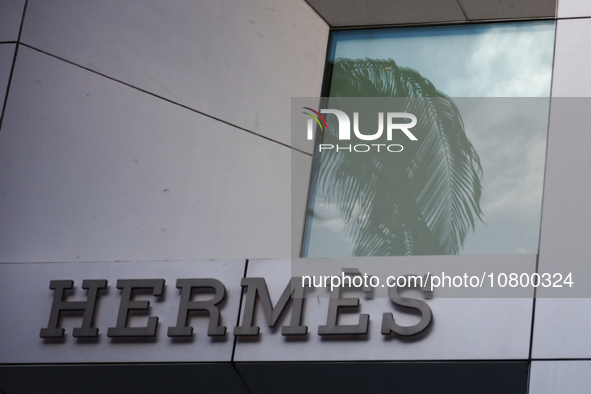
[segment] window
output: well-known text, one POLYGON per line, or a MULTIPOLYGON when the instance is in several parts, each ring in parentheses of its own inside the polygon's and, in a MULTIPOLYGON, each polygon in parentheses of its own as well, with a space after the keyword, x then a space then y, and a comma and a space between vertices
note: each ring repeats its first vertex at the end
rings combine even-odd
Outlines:
MULTIPOLYGON (((555 25, 552 21, 482 24, 436 27, 385 29, 333 32, 327 73, 329 98, 323 108, 344 108, 349 105, 344 97, 387 97, 406 98, 403 112, 414 113, 419 121, 413 130, 418 141, 409 141, 401 134, 403 151, 397 153, 320 150, 319 143, 337 144, 337 117, 326 112, 327 131, 317 130, 314 171, 306 222, 302 255, 308 257, 468 254, 536 254, 538 247, 555 25)), ((372 135, 378 127, 378 111, 389 111, 380 104, 368 104, 363 106, 368 112, 366 117, 359 109, 359 130, 365 125, 372 135)), ((349 114, 353 128, 354 116, 349 114)))

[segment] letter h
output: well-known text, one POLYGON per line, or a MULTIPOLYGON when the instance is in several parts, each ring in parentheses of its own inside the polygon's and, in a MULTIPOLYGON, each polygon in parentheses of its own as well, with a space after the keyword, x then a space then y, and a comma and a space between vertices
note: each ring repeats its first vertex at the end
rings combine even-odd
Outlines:
POLYGON ((93 327, 93 323, 96 306, 98 299, 98 290, 107 288, 107 280, 102 279, 98 280, 84 280, 81 287, 88 290, 87 301, 65 301, 65 291, 73 288, 74 280, 51 280, 49 288, 55 291, 48 326, 40 330, 40 338, 63 338, 65 330, 59 326, 60 315, 62 311, 74 311, 83 312, 83 317, 82 326, 73 329, 72 337, 98 337, 98 327, 93 327))

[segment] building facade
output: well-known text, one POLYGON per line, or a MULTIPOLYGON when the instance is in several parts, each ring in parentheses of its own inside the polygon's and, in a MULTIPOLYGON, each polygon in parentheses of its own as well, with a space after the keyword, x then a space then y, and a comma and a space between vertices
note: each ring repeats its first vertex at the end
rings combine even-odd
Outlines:
POLYGON ((585 168, 591 161, 587 149, 591 77, 588 72, 591 5, 578 0, 497 2, 485 0, 366 1, 296 0, 161 2, 148 0, 84 2, 69 0, 5 0, 0 3, 0 359, 1 393, 136 392, 351 392, 389 389, 402 392, 582 393, 591 385, 591 343, 586 332, 590 321, 585 249, 589 238, 587 201, 591 195, 585 168), (551 22, 553 32, 550 100, 538 250, 519 253, 380 257, 317 257, 300 259, 315 150, 292 141, 292 98, 328 95, 330 50, 336 34, 359 29, 480 25, 551 22), (475 264, 493 271, 518 269, 530 273, 570 273, 578 292, 550 293, 541 288, 528 296, 436 297, 425 301, 433 316, 416 336, 384 331, 384 314, 391 313, 405 326, 419 325, 422 319, 393 308, 391 299, 350 296, 352 305, 321 296, 287 302, 295 262, 343 268, 393 261, 400 265, 429 267, 444 262, 465 268, 475 264), (190 298, 196 288, 210 289, 206 298, 190 298))

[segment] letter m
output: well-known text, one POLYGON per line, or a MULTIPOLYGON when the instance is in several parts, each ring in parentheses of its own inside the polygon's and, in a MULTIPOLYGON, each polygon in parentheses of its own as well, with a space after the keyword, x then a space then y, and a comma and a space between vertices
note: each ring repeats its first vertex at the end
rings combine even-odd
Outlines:
POLYGON ((290 325, 282 327, 282 335, 307 335, 307 326, 300 325, 303 303, 303 288, 297 285, 302 283, 300 278, 292 278, 288 283, 280 298, 275 306, 272 305, 267 286, 264 278, 243 278, 240 285, 247 288, 245 297, 244 310, 242 324, 234 328, 234 336, 258 336, 260 328, 254 325, 254 311, 257 298, 259 298, 264 314, 267 323, 269 327, 274 327, 285 309, 289 301, 293 299, 290 325))

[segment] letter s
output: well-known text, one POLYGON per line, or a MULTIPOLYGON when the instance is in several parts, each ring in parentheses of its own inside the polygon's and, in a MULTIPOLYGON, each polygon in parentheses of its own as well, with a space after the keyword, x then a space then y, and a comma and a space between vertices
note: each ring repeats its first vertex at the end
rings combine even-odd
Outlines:
POLYGON ((388 293, 391 300, 396 305, 407 308, 419 310, 422 316, 419 323, 413 326, 401 326, 395 323, 392 313, 384 313, 383 316, 381 332, 384 335, 388 335, 392 332, 402 336, 411 336, 416 335, 424 331, 430 324, 432 320, 432 312, 427 303, 421 300, 401 297, 398 286, 395 286, 388 289, 388 293))

